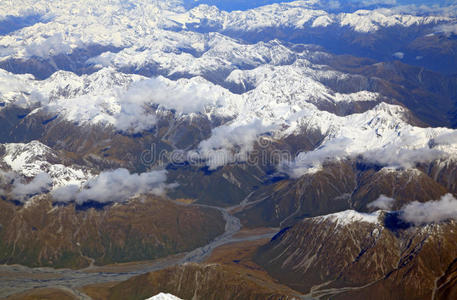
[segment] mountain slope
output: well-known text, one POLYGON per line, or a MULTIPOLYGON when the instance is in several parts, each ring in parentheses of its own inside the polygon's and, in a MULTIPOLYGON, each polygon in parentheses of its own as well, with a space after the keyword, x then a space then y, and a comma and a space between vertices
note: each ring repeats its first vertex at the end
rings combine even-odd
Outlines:
POLYGON ((117 285, 110 289, 110 295, 107 299, 125 299, 126 296, 132 299, 143 299, 159 291, 166 291, 174 294, 184 299, 262 299, 296 299, 293 291, 289 290, 281 290, 260 278, 256 278, 235 267, 225 265, 211 264, 187 264, 171 268, 138 276, 117 285))
POLYGON ((429 299, 434 291, 435 280, 439 279, 451 265, 457 256, 457 249, 455 245, 455 222, 428 225, 421 227, 410 227, 406 229, 389 229, 384 225, 386 213, 368 215, 349 210, 331 215, 306 219, 292 227, 284 230, 272 239, 270 243, 259 249, 255 261, 264 267, 275 278, 293 288, 313 296, 318 296, 324 299, 364 299, 369 296, 375 299, 402 299, 406 298, 429 299))
POLYGON ((77 208, 73 205, 61 206, 53 206, 51 200, 37 196, 30 205, 19 207, 1 199, 0 225, 1 223, 0 262, 10 264, 21 264, 34 267, 45 266, 78 268, 87 267, 92 263, 103 264, 154 259, 176 253, 188 251, 203 245, 224 232, 225 223, 221 215, 217 210, 178 205, 166 200, 148 197, 134 200, 128 203, 95 208, 88 205, 77 208))

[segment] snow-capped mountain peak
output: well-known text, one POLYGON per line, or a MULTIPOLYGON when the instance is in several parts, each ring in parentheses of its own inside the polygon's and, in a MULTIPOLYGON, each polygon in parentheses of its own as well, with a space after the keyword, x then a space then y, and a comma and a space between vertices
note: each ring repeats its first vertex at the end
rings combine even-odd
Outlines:
POLYGON ((336 213, 317 217, 313 218, 318 222, 322 222, 329 221, 336 224, 338 226, 344 226, 355 223, 360 222, 368 223, 373 224, 380 224, 380 216, 381 210, 371 214, 358 212, 353 210, 347 210, 340 212, 336 213))
POLYGON ((181 298, 179 298, 171 294, 167 293, 160 293, 150 298, 146 299, 147 300, 181 300, 181 298))

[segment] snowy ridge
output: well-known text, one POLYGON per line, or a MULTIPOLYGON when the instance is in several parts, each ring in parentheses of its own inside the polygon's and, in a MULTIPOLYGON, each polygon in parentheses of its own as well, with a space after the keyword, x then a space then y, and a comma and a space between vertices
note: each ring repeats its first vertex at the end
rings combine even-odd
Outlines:
POLYGON ((75 185, 82 186, 89 178, 93 176, 89 170, 76 166, 68 167, 58 162, 60 161, 58 154, 55 151, 43 144, 37 141, 33 141, 27 144, 4 144, 6 151, 3 161, 14 171, 18 174, 27 178, 34 178, 43 173, 48 174, 52 180, 52 188, 57 188, 68 185, 75 185))
POLYGON ((183 26, 187 23, 202 23, 202 19, 214 26, 218 26, 225 30, 252 31, 262 28, 287 27, 298 29, 306 27, 326 27, 330 25, 335 25, 341 27, 348 26, 357 32, 373 32, 386 27, 400 26, 407 27, 415 25, 434 24, 450 20, 449 18, 436 16, 422 17, 407 15, 391 14, 387 9, 373 10, 360 10, 353 13, 330 14, 322 10, 312 8, 309 1, 296 1, 290 3, 274 4, 246 11, 241 11, 227 12, 216 10, 218 8, 202 5, 188 12, 186 18, 180 18, 186 21, 183 26))
POLYGON ((363 222, 373 224, 379 224, 379 219, 381 211, 378 211, 370 214, 366 213, 362 213, 352 210, 341 211, 337 213, 316 217, 312 219, 320 223, 322 222, 329 221, 336 224, 338 226, 346 226, 355 223, 363 222))
POLYGON ((78 76, 72 72, 64 71, 57 71, 49 78, 43 81, 34 81, 32 82, 40 91, 44 97, 50 101, 61 99, 67 99, 90 94, 91 95, 105 94, 109 90, 119 87, 123 87, 127 86, 133 82, 144 78, 138 75, 120 73, 108 67, 101 70, 90 75, 86 75, 78 76))
POLYGON ((124 49, 118 53, 106 52, 97 57, 91 58, 89 62, 101 67, 112 66, 116 68, 132 68, 139 70, 152 66, 158 69, 162 75, 171 76, 178 74, 186 74, 196 76, 202 76, 209 73, 219 73, 224 74, 239 69, 251 69, 265 64, 276 65, 288 65, 300 58, 305 58, 311 54, 306 51, 299 53, 292 51, 277 41, 261 42, 254 44, 245 44, 217 33, 201 34, 189 32, 173 32, 158 30, 151 35, 140 41, 138 45, 124 49))
POLYGON ((344 78, 348 75, 333 71, 324 66, 312 65, 305 59, 298 59, 289 65, 263 65, 251 70, 236 70, 227 75, 226 82, 241 86, 249 90, 242 94, 236 94, 199 76, 188 79, 171 80, 163 77, 151 78, 124 74, 110 67, 104 68, 93 74, 79 77, 72 73, 59 71, 45 81, 33 81, 30 76, 6 74, 28 89, 27 98, 31 104, 40 103, 43 109, 54 112, 73 122, 111 125, 127 132, 131 127, 139 131, 153 127, 160 110, 174 110, 182 115, 200 114, 207 117, 222 116, 233 120, 215 129, 210 139, 201 143, 197 150, 202 157, 212 161, 209 165, 213 168, 238 160, 244 160, 259 135, 270 133, 279 140, 293 134, 298 134, 304 129, 311 129, 321 133, 324 137, 320 147, 314 151, 300 154, 295 161, 284 166, 285 171, 295 177, 318 170, 327 159, 341 159, 363 154, 366 159, 387 166, 412 167, 415 162, 428 161, 454 155, 457 143, 455 130, 440 128, 419 128, 408 124, 408 110, 399 106, 382 103, 365 112, 340 117, 329 111, 323 111, 319 107, 323 105, 335 105, 341 102, 350 104, 362 101, 378 103, 383 100, 378 94, 365 91, 349 94, 341 94, 333 91, 322 83, 321 79, 344 78), (213 150, 222 150, 226 155, 223 161, 212 160, 213 150), (233 146, 242 146, 239 155, 233 155, 233 146), (150 109, 150 105, 158 105, 156 111, 150 109))
MULTIPOLYGON (((188 79, 170 80, 161 76, 151 79, 137 75, 124 74, 111 67, 106 67, 90 75, 78 76, 70 72, 58 71, 45 81, 34 81, 29 77, 22 77, 4 72, 8 77, 26 87, 29 96, 21 102, 11 99, 10 103, 20 104, 25 101, 31 105, 37 103, 50 111, 59 113, 69 120, 84 123, 113 125, 124 131, 134 126, 139 130, 146 129, 155 123, 154 115, 142 117, 144 124, 136 124, 131 116, 145 111, 144 105, 159 104, 159 108, 172 109, 185 114, 198 113, 228 117, 235 117, 241 114, 253 118, 263 118, 270 123, 277 123, 277 117, 284 121, 304 108, 315 110, 311 104, 327 103, 332 104, 340 102, 378 101, 379 94, 363 91, 352 94, 342 94, 332 91, 319 81, 330 78, 345 78, 345 74, 330 70, 324 66, 313 65, 303 58, 298 58, 283 46, 275 42, 278 50, 261 45, 250 46, 252 57, 264 58, 273 55, 267 60, 274 60, 282 52, 294 62, 289 65, 275 65, 265 64, 251 70, 236 69, 227 75, 225 82, 246 88, 250 86, 250 90, 242 95, 235 94, 222 87, 199 76, 188 79)), ((187 69, 182 72, 191 73, 194 65, 199 65, 203 58, 190 56, 195 63, 180 62, 182 55, 175 57, 175 64, 187 69)), ((224 58, 228 51, 218 51, 224 58)), ((205 65, 199 67, 208 72, 205 65)), ((310 55, 305 52, 299 55, 303 56, 310 55)), ((169 73, 177 72, 172 69, 169 73)), ((250 59, 248 55, 244 59, 250 59)), ((240 60, 236 57, 235 62, 240 60)))
POLYGON ((455 138, 457 131, 445 128, 420 128, 408 124, 406 117, 407 109, 398 106, 381 103, 373 109, 361 114, 355 114, 345 117, 340 117, 321 111, 319 117, 298 119, 298 126, 317 129, 326 135, 320 147, 313 151, 300 153, 294 162, 285 166, 285 170, 293 177, 299 177, 304 174, 313 173, 319 170, 324 162, 337 159, 352 158, 360 155, 369 162, 397 168, 412 168, 418 162, 427 162, 443 158, 455 157, 456 142, 455 138))
MULTIPOLYGON (((75 165, 67 166, 61 163, 57 152, 37 141, 33 141, 27 144, 3 144, 6 152, 2 159, 11 169, 0 170, 0 184, 7 186, 8 190, 7 194, 15 200, 27 203, 33 196, 50 193, 53 200, 60 202, 74 201, 80 204, 87 201, 110 202, 123 202, 141 194, 163 195, 168 188, 174 188, 175 184, 166 184, 167 172, 163 170, 155 170, 139 174, 131 173, 126 169, 107 170, 97 174, 86 168, 75 165)), ((5 193, 1 188, 0 193, 5 193)))

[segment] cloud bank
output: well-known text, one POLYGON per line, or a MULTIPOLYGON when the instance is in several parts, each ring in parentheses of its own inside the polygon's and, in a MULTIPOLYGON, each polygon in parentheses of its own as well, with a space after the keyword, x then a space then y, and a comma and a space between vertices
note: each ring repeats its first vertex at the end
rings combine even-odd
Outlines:
POLYGON ((45 39, 38 39, 36 41, 25 47, 25 51, 29 57, 38 57, 46 59, 61 53, 70 54, 73 50, 68 41, 65 41, 65 37, 61 33, 57 33, 45 39))
POLYGON ((402 145, 391 145, 367 151, 364 153, 350 152, 352 140, 343 137, 326 144, 313 151, 305 152, 299 154, 293 162, 283 162, 279 169, 285 172, 293 178, 298 178, 305 174, 312 173, 321 169, 323 164, 330 161, 345 159, 353 159, 359 157, 365 162, 379 165, 385 167, 389 167, 401 169, 406 169, 415 167, 417 163, 428 162, 449 156, 443 151, 426 147, 415 149, 402 148, 402 145))
POLYGON ((132 174, 126 169, 121 168, 116 170, 103 172, 88 181, 81 189, 77 186, 73 185, 64 186, 53 191, 51 194, 56 201, 63 202, 75 201, 76 203, 81 204, 90 201, 94 201, 102 203, 117 202, 124 202, 136 195, 141 194, 149 194, 160 195, 164 194, 166 189, 174 186, 166 184, 167 174, 166 170, 148 172, 139 174, 132 174))
POLYGON ((438 149, 423 147, 415 149, 404 148, 402 145, 391 145, 378 149, 374 149, 362 154, 363 159, 368 162, 377 164, 382 166, 398 168, 413 168, 417 163, 433 161, 447 156, 446 153, 438 149))
MULTIPOLYGON (((422 202, 415 201, 407 204, 402 207, 399 212, 400 212, 399 217, 404 221, 418 226, 433 223, 437 223, 448 220, 453 219, 457 220, 457 199, 450 193, 443 196, 438 200, 434 201, 422 202)), ((368 208, 383 209, 381 210, 391 211, 395 201, 393 198, 382 195, 379 198, 367 205, 368 208)))
POLYGON ((135 82, 125 91, 116 97, 119 101, 120 111, 114 115, 114 123, 117 129, 124 131, 131 130, 138 132, 149 129, 156 123, 155 110, 151 106, 158 106, 159 109, 172 110, 180 114, 204 113, 211 108, 224 106, 225 100, 228 96, 229 92, 222 88, 208 82, 202 78, 182 79, 177 81, 173 81, 160 76, 158 77, 150 78, 135 82))

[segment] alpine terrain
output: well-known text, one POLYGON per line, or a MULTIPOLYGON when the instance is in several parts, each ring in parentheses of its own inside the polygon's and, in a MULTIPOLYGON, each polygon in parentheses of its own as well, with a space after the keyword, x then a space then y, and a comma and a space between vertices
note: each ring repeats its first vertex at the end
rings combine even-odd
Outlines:
POLYGON ((60 0, 3 0, 0 9, 0 299, 137 299, 141 300, 298 299, 457 299, 457 2, 453 0, 424 1, 404 0, 254 0, 60 0))

